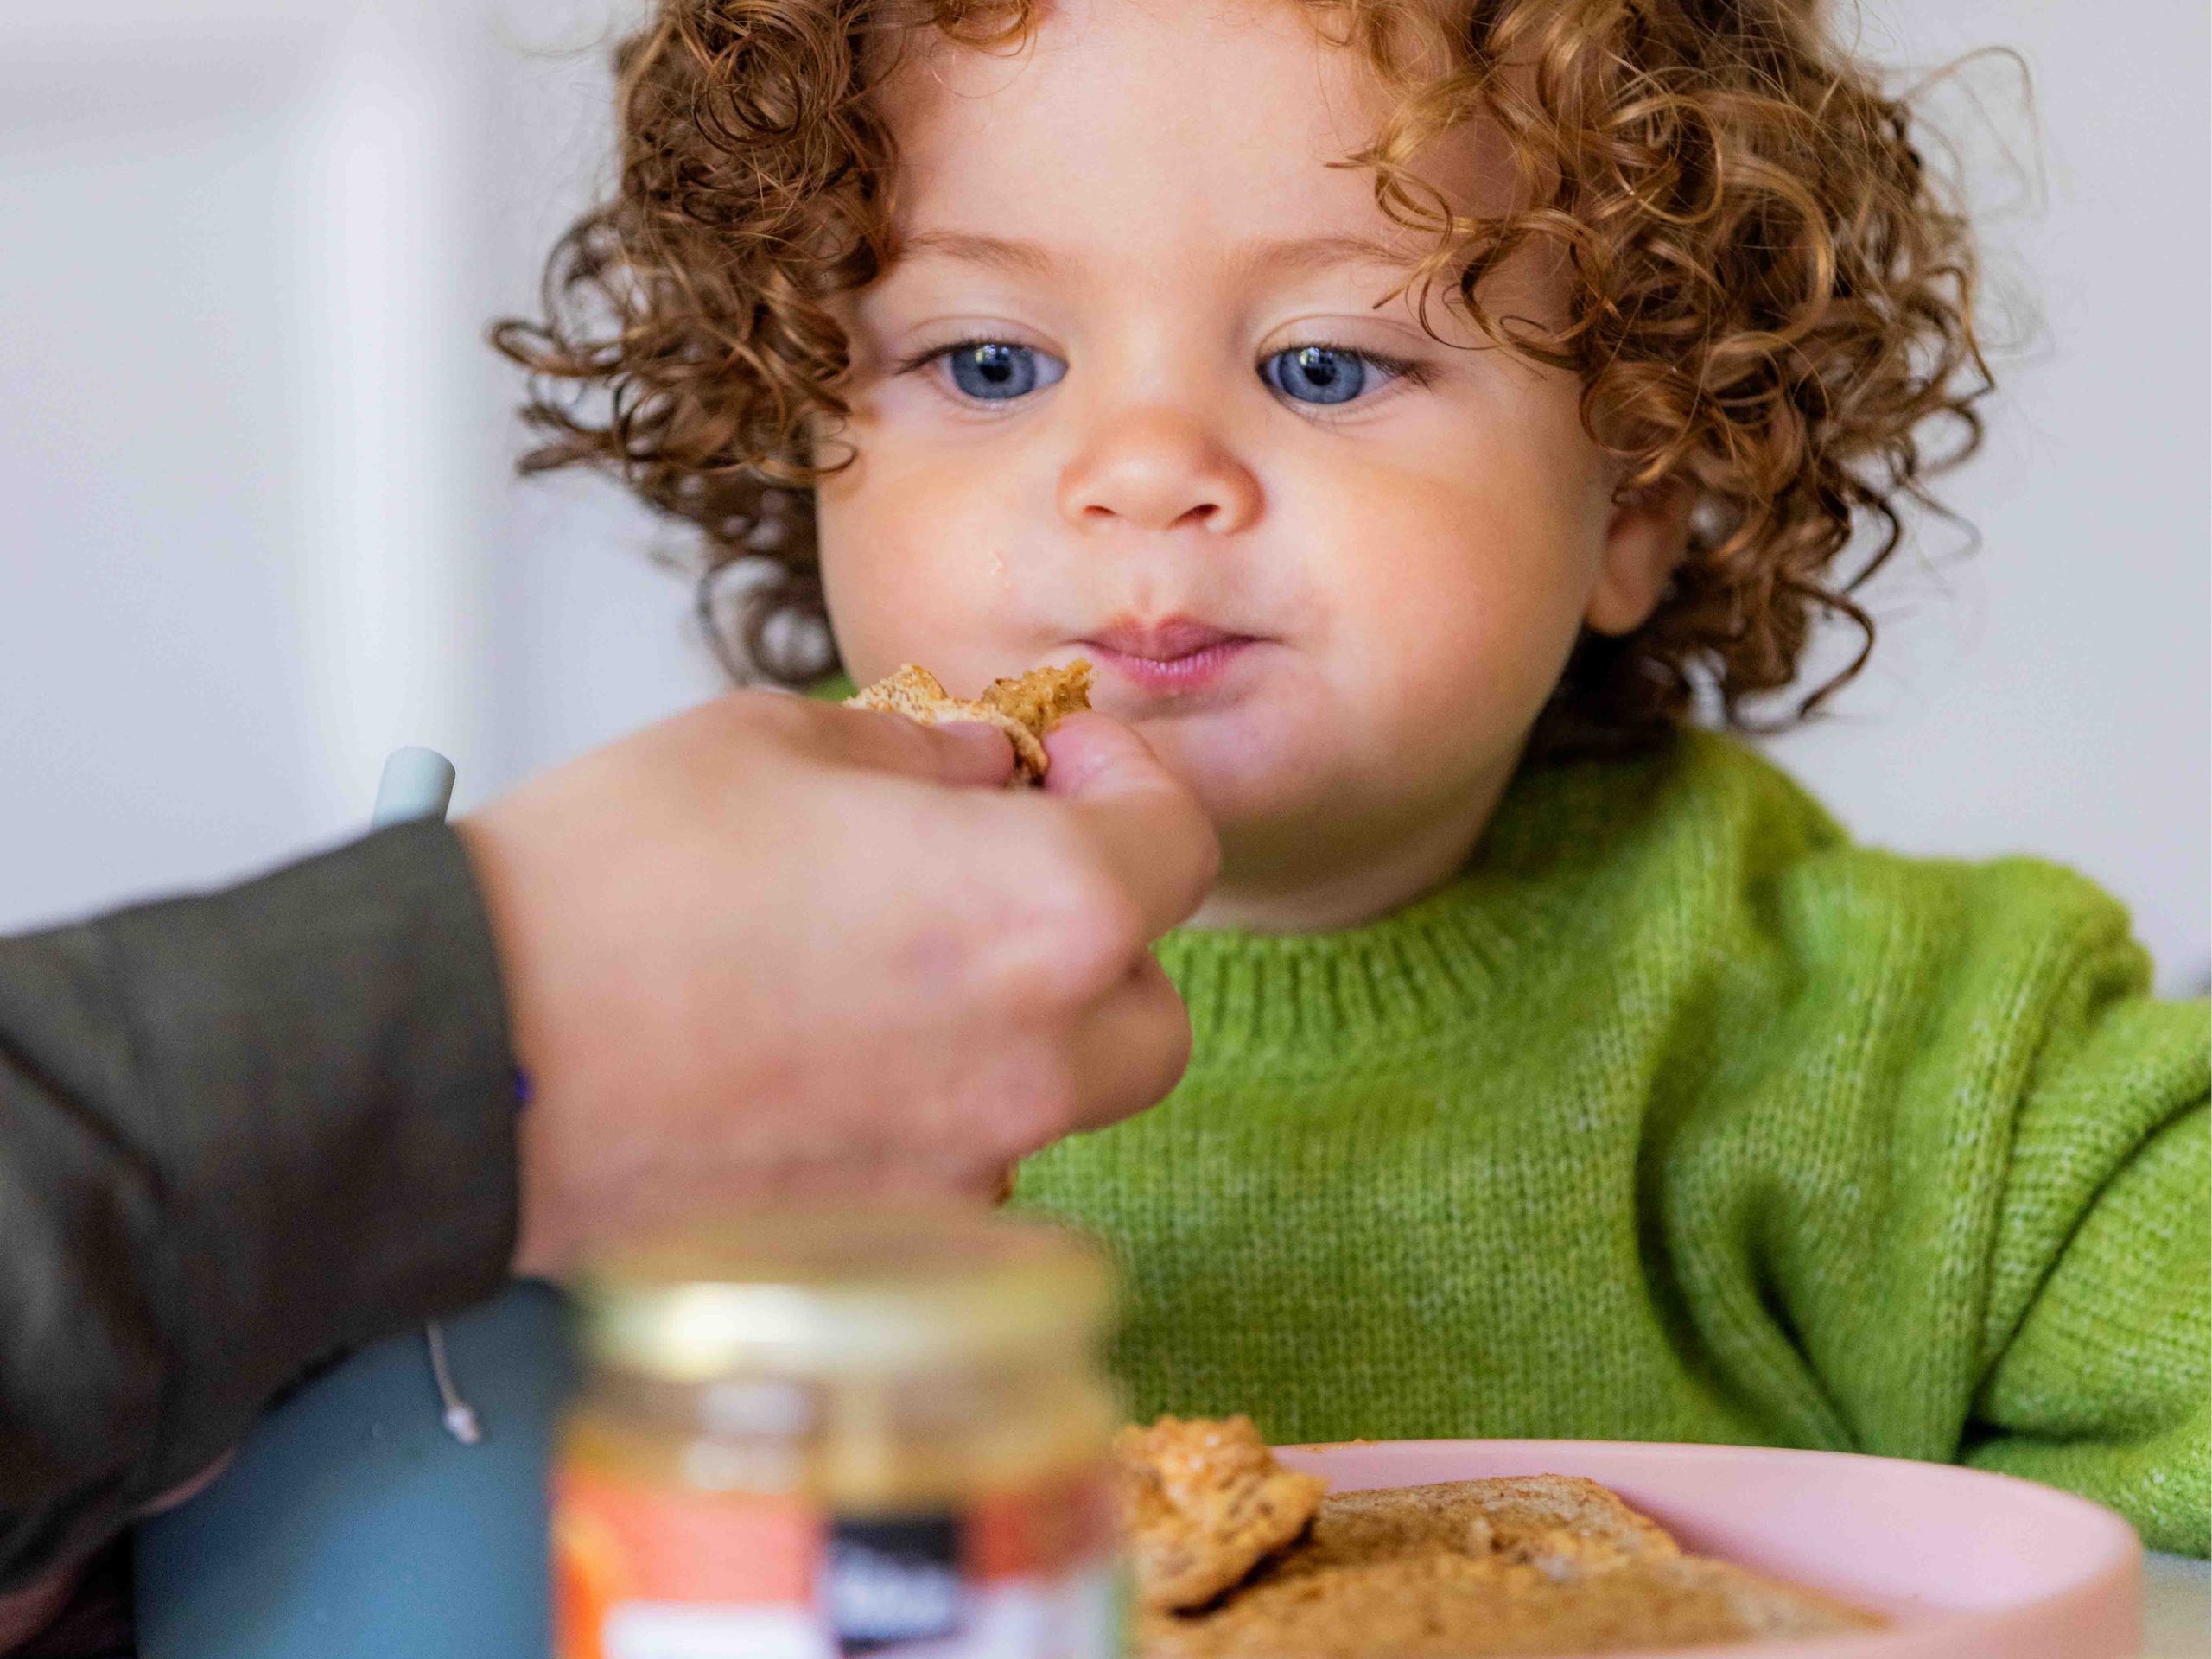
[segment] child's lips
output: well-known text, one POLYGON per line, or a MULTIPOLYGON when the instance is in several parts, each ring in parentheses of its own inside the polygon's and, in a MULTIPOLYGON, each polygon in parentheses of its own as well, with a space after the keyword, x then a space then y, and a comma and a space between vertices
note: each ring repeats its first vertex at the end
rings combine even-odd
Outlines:
POLYGON ((1172 618, 1154 623, 1119 622, 1080 642, 1099 668, 1113 671, 1141 690, 1160 694, 1188 693, 1217 684, 1232 664, 1261 641, 1255 636, 1238 634, 1189 619, 1172 618))

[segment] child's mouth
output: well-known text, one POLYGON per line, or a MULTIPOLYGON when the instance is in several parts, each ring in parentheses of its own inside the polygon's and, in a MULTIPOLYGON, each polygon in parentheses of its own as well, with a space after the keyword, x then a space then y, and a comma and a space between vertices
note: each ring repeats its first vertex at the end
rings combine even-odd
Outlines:
POLYGON ((1259 641, 1255 637, 1235 633, 1186 618, 1173 617, 1150 622, 1120 621, 1080 642, 1100 668, 1114 671, 1141 690, 1157 694, 1188 693, 1218 683, 1232 663, 1259 641))

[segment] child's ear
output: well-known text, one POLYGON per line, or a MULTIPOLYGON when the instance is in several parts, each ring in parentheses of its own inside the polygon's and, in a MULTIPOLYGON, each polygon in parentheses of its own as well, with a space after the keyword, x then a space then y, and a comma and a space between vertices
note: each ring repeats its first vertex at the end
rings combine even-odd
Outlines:
POLYGON ((1589 628, 1605 635, 1625 635, 1642 625, 1656 607, 1686 551, 1693 493, 1679 480, 1666 480, 1623 494, 1616 502, 1607 529, 1599 571, 1584 616, 1589 628))

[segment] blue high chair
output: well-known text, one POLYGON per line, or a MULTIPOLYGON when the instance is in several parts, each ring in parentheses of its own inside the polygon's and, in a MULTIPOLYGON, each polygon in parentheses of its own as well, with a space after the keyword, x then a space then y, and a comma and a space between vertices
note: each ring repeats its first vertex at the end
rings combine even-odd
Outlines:
MULTIPOLYGON (((543 1659, 550 1649, 546 1484, 554 1431, 575 1373, 558 1293, 545 1284, 521 1281, 463 1316, 360 1350, 289 1397, 253 1428, 228 1470, 204 1493, 181 1508, 141 1523, 135 1537, 137 1621, 142 1659, 543 1659)), ((403 749, 387 763, 374 817, 378 824, 444 814, 454 774, 441 755, 403 749)))
POLYGON ((574 1374, 558 1294, 547 1285, 524 1281, 443 1326, 453 1375, 483 1426, 479 1442, 465 1446, 446 1428, 419 1331, 358 1352, 268 1414, 245 1441, 232 1468, 193 1503, 141 1524, 136 1540, 137 1603, 142 1659, 543 1659, 549 1650, 546 1480, 554 1430, 574 1374))

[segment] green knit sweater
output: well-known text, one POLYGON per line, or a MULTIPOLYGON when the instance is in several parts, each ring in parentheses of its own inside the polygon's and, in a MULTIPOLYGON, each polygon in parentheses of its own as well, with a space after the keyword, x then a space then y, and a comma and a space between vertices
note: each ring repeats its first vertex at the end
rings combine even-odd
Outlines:
POLYGON ((2122 909, 2083 879, 2039 861, 1915 861, 1857 847, 1783 775, 1732 741, 1694 734, 1650 760, 1542 769, 1516 784, 1464 875, 1373 925, 1314 937, 1180 931, 1159 947, 1192 1012, 1196 1052, 1187 1078, 1163 1106, 1121 1127, 1060 1144, 1024 1166, 1017 1202, 1089 1225, 1116 1249, 1132 1294, 1118 1362, 1138 1414, 1249 1412, 1279 1440, 1445 1436, 1555 1436, 1777 1443, 1966 1462, 2069 1486, 2127 1514, 2153 1547, 2203 1554, 2208 1546, 2208 1018, 2204 1005, 2154 1002, 2122 909))

